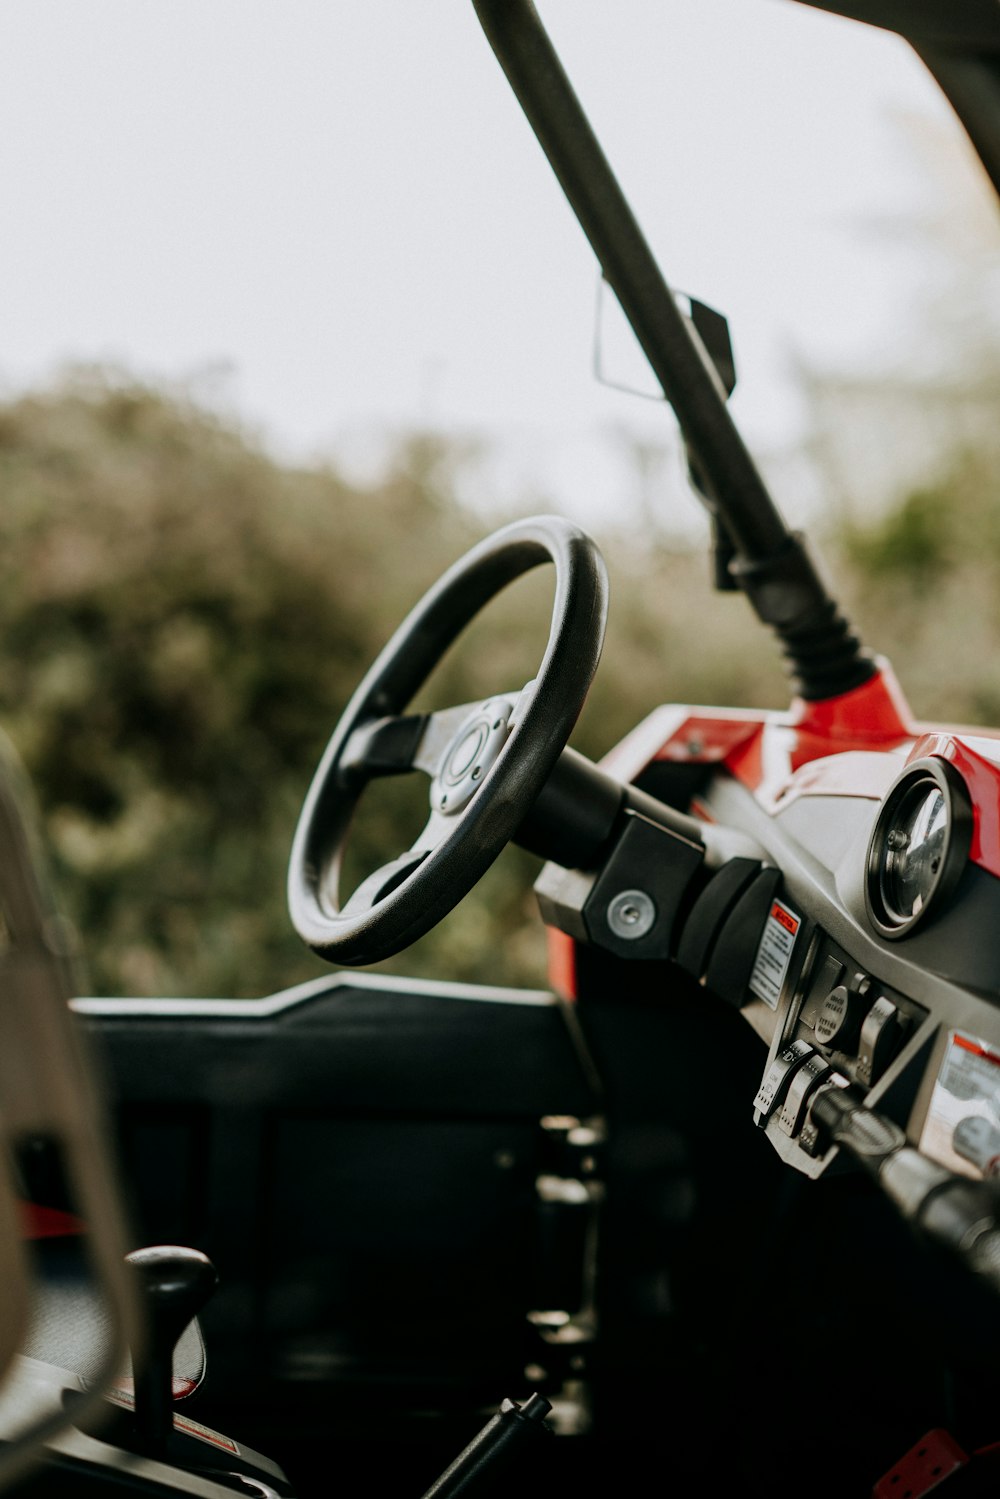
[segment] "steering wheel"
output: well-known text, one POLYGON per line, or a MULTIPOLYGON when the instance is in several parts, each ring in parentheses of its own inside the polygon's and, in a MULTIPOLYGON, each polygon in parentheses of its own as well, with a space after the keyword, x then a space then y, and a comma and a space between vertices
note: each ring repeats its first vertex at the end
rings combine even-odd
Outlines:
POLYGON ((293 841, 288 878, 288 906, 296 932, 321 957, 340 964, 363 966, 394 954, 430 930, 470 890, 517 831, 550 774, 580 712, 600 657, 607 611, 607 578, 601 554, 589 536, 561 517, 541 516, 512 523, 482 541, 451 567, 414 607, 369 669, 338 722, 307 793, 293 841), (555 590, 549 638, 537 675, 520 690, 419 716, 404 711, 449 645, 484 606, 516 578, 547 561, 555 566, 555 590), (412 847, 371 874, 341 904, 339 878, 351 817, 365 785, 374 777, 420 770, 430 778, 430 815, 412 847))

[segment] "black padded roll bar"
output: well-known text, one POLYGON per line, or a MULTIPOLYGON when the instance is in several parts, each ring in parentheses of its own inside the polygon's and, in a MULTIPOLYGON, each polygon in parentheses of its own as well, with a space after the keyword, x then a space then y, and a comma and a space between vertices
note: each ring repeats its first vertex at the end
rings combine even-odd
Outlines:
POLYGON ((862 684, 874 674, 875 665, 828 594, 802 538, 788 529, 729 414, 719 378, 670 290, 593 131, 531 0, 472 0, 480 22, 521 105, 677 418, 705 480, 705 501, 734 547, 733 575, 761 618, 777 631, 802 696, 815 699, 833 696, 862 684))

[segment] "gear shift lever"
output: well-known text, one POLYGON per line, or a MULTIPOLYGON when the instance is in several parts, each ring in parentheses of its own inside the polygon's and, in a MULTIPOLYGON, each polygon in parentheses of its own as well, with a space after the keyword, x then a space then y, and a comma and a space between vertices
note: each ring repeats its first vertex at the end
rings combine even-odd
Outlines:
POLYGON ((148 1456, 163 1457, 173 1422, 173 1354, 182 1333, 209 1298, 217 1282, 217 1271, 205 1254, 190 1248, 168 1245, 139 1249, 125 1257, 138 1273, 145 1313, 147 1339, 144 1359, 134 1369, 136 1431, 148 1456))

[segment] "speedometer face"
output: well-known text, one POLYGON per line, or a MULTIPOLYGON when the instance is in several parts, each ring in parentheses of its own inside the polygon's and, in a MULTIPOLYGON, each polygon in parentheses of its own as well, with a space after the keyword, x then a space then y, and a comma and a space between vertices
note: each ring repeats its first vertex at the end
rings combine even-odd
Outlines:
POLYGON ((925 908, 937 882, 943 864, 948 826, 948 811, 943 791, 918 783, 906 797, 886 838, 882 869, 882 897, 886 910, 900 921, 906 921, 919 915, 925 908))
POLYGON ((970 801, 962 778, 952 766, 939 759, 928 758, 909 765, 886 796, 869 845, 866 902, 871 922, 884 937, 902 937, 931 912, 944 909, 966 864, 971 837, 972 817, 970 801))

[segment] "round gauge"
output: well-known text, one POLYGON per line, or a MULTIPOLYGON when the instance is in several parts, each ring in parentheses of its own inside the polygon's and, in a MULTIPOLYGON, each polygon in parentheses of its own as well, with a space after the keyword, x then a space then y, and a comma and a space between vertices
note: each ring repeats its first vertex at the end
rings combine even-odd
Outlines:
POLYGON ((868 913, 877 930, 888 937, 902 937, 932 910, 942 910, 964 868, 971 840, 972 812, 964 781, 947 762, 931 758, 908 766, 889 792, 878 818, 869 847, 866 892, 868 913))

